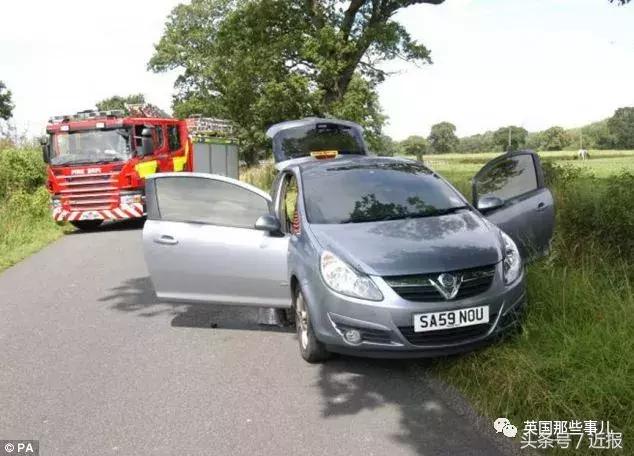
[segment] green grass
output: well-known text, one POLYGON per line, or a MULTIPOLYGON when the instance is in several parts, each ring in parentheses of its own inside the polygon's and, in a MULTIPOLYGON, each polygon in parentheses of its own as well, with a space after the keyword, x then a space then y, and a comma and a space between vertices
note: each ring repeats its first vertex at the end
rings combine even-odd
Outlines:
POLYGON ((49 195, 44 186, 46 174, 40 151, 29 149, 2 149, 0 153, 0 272, 38 250, 62 235, 63 229, 52 221, 49 206, 49 195))
POLYGON ((48 193, 42 188, 31 194, 20 192, 14 193, 6 200, 0 203, 0 271, 4 270, 40 249, 61 236, 63 232, 63 228, 59 226, 52 220, 48 207, 48 193))
MULTIPOLYGON (((502 343, 467 355, 436 360, 433 368, 439 376, 455 386, 484 414, 492 419, 505 415, 518 426, 527 420, 609 420, 614 429, 622 432, 627 444, 634 432, 632 405, 634 401, 634 274, 634 195, 632 175, 622 171, 634 172, 634 157, 618 157, 609 159, 597 159, 582 163, 570 162, 553 190, 557 204, 558 222, 554 249, 550 258, 528 267, 529 302, 522 333, 502 343), (575 174, 570 168, 583 167, 588 172, 575 174)), ((469 178, 480 165, 449 162, 436 169, 464 192, 469 189, 469 178)), ((593 454, 588 448, 577 450, 574 454, 593 454)))

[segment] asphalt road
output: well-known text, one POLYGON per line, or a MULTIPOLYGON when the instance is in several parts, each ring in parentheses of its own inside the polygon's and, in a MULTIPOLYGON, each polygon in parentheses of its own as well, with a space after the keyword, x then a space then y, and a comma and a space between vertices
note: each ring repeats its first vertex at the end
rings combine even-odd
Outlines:
POLYGON ((381 361, 339 357, 322 366, 308 365, 300 358, 294 333, 287 329, 259 327, 255 309, 216 306, 198 307, 157 303, 143 260, 138 226, 115 225, 101 232, 70 234, 0 275, 0 439, 39 439, 42 455, 385 455, 498 455, 503 438, 492 437, 487 430, 492 424, 478 420, 464 402, 427 375, 424 361, 381 361))

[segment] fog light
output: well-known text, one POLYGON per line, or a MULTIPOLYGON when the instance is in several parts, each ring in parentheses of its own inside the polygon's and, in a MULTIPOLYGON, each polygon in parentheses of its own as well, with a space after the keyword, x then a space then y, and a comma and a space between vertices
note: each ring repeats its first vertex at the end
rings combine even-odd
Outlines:
POLYGON ((344 333, 344 337, 347 342, 353 344, 357 344, 361 343, 362 339, 361 332, 355 329, 347 329, 344 333))

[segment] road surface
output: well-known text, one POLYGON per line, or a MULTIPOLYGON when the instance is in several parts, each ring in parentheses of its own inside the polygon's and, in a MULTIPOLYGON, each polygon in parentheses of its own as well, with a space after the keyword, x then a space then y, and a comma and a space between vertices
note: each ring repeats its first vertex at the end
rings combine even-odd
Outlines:
POLYGON ((499 455, 500 439, 488 434, 459 399, 448 397, 427 377, 424 361, 384 361, 338 358, 324 365, 309 365, 300 358, 294 333, 288 329, 258 327, 256 309, 214 306, 204 307, 157 303, 142 256, 139 226, 113 225, 96 233, 72 233, 0 275, 0 439, 39 439, 42 455, 369 455, 499 455))

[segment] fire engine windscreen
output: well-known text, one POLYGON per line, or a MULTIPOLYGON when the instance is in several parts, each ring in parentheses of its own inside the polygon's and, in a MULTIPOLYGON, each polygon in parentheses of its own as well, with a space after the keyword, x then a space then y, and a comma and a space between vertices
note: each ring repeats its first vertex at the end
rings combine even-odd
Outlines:
POLYGON ((117 129, 73 131, 69 132, 59 132, 51 135, 51 165, 60 165, 103 163, 127 160, 130 156, 130 129, 118 128, 117 129))
POLYGON ((285 159, 297 158, 311 155, 311 153, 322 151, 335 151, 339 154, 365 154, 362 138, 356 129, 342 125, 325 123, 319 123, 314 125, 301 126, 290 128, 280 132, 274 140, 279 146, 281 154, 285 159))

